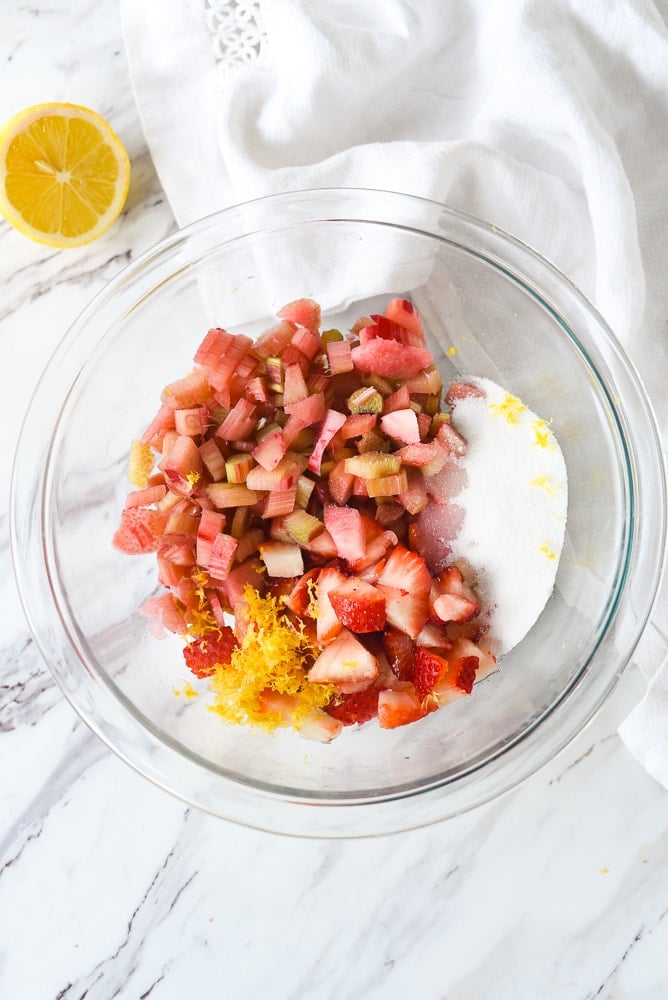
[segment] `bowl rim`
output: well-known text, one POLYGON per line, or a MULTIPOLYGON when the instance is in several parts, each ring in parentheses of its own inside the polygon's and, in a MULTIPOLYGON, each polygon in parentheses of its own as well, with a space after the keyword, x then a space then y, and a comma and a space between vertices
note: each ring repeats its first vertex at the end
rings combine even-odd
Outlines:
MULTIPOLYGON (((441 792, 469 788, 471 778, 487 770, 487 777, 496 775, 495 760, 505 758, 545 724, 543 715, 500 753, 453 778, 390 794, 351 800, 288 795, 254 785, 246 788, 209 767, 204 770, 231 786, 239 801, 234 809, 224 796, 224 809, 200 793, 191 796, 172 786, 163 773, 135 760, 130 748, 114 739, 99 712, 82 703, 80 689, 72 686, 69 674, 50 660, 42 634, 43 625, 34 613, 30 599, 31 573, 39 572, 39 562, 24 560, 21 544, 27 522, 34 522, 36 512, 43 521, 46 472, 36 480, 32 499, 25 485, 26 442, 34 431, 35 413, 69 350, 103 302, 112 302, 117 292, 138 273, 208 229, 215 229, 232 213, 257 208, 318 204, 322 200, 343 201, 364 196, 366 210, 370 197, 400 201, 404 205, 419 203, 492 242, 484 257, 516 281, 519 276, 496 260, 491 245, 514 249, 520 260, 529 261, 541 274, 551 276, 593 320, 605 339, 606 361, 617 365, 643 414, 649 450, 655 463, 651 485, 640 481, 635 448, 628 445, 637 437, 608 391, 595 363, 590 362, 608 399, 627 458, 630 504, 650 493, 666 511, 665 470, 656 421, 638 374, 603 317, 568 277, 534 248, 498 227, 447 204, 414 195, 368 188, 316 188, 264 196, 223 209, 174 231, 128 264, 92 298, 63 336, 38 381, 21 427, 12 473, 10 511, 10 529, 12 556, 20 597, 32 634, 56 682, 85 723, 115 752, 140 773, 177 796, 212 813, 246 825, 304 836, 363 836, 423 826, 482 804, 528 777, 578 735, 609 695, 630 659, 654 605, 665 560, 665 518, 661 519, 658 541, 654 539, 654 558, 645 550, 644 565, 653 565, 652 582, 643 592, 642 610, 615 665, 569 731, 553 735, 548 749, 518 774, 507 773, 501 782, 480 782, 476 795, 460 796, 452 809, 441 792), (423 806, 418 817, 392 807, 420 797, 423 806), (252 798, 270 803, 274 814, 268 823, 252 806, 252 798), (320 806, 317 820, 313 823, 313 804, 320 806), (359 824, 360 806, 365 810, 365 821, 359 824)), ((604 639, 628 595, 630 561, 639 544, 647 545, 638 524, 637 511, 631 508, 628 525, 628 553, 615 600, 609 609, 603 634, 604 639)), ((563 703, 573 703, 573 694, 580 688, 592 657, 600 652, 598 641, 583 667, 550 707, 550 714, 563 703)), ((575 344, 584 350, 554 304, 520 273, 522 286, 547 306, 575 344)), ((362 220, 366 213, 358 212, 350 221, 383 222, 379 218, 362 220)), ((326 216, 326 221, 345 221, 349 216, 326 216)), ((203 768, 191 756, 187 767, 203 768)), ((432 236, 438 235, 419 226, 415 228, 432 236)), ((184 760, 176 748, 170 750, 184 760)), ((164 749, 170 749, 154 735, 164 749)))

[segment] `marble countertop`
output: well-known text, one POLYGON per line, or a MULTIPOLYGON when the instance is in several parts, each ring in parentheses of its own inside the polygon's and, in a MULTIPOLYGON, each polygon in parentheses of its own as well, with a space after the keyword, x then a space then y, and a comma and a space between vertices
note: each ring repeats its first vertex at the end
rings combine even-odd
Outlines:
MULTIPOLYGON (((657 1000, 668 995, 668 794, 643 771, 622 745, 615 730, 643 690, 640 675, 630 669, 594 722, 566 751, 517 790, 468 814, 421 831, 365 841, 300 841, 240 828, 188 808, 148 783, 106 749, 76 716, 53 682, 29 635, 12 576, 8 549, 8 475, 0 502, 0 997, 11 1000, 108 1000, 113 997, 170 1000, 183 997, 276 998, 283 1000, 488 1000, 657 1000)), ((37 0, 35 4, 3 3, 0 61, 4 68, 0 121, 22 107, 54 98, 92 106, 110 121, 129 149, 134 173, 127 209, 118 224, 89 248, 64 252, 43 248, 0 224, 3 433, 0 446, 8 469, 22 417, 40 371, 67 327, 93 295, 131 259, 175 227, 146 147, 131 94, 116 4, 77 0, 58 6, 37 0)))

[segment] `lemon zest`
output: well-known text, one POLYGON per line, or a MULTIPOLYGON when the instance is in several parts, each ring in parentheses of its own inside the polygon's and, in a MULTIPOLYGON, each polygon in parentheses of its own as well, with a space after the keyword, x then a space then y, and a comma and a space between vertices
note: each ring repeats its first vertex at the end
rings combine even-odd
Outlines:
POLYGON ((334 693, 332 685, 310 684, 307 677, 309 662, 315 651, 302 627, 295 627, 282 609, 278 600, 271 595, 263 596, 248 584, 244 591, 246 629, 239 646, 232 653, 230 665, 218 665, 209 682, 215 698, 209 709, 227 722, 234 724, 250 724, 271 732, 280 726, 289 724, 296 728, 312 711, 328 705, 334 693), (289 716, 267 706, 262 699, 267 691, 291 697, 289 716))
POLYGON ((547 450, 554 451, 554 446, 551 439, 552 436, 549 427, 549 423, 545 420, 540 418, 535 420, 531 423, 532 430, 534 431, 535 439, 532 444, 547 450))
POLYGON ((551 496, 555 496, 556 492, 561 488, 560 485, 553 485, 549 477, 545 475, 540 476, 537 476, 530 480, 530 485, 535 487, 542 488, 551 496))
POLYGON ((194 470, 187 473, 185 477, 187 483, 190 489, 191 489, 199 482, 200 478, 200 474, 194 470))
POLYGON ((520 398, 507 393, 501 403, 491 403, 487 406, 494 415, 504 417, 509 424, 517 424, 519 415, 527 409, 527 408, 520 398))
POLYGON ((539 547, 539 552, 543 553, 549 560, 554 560, 556 557, 556 553, 550 549, 547 544, 543 544, 543 545, 539 547))

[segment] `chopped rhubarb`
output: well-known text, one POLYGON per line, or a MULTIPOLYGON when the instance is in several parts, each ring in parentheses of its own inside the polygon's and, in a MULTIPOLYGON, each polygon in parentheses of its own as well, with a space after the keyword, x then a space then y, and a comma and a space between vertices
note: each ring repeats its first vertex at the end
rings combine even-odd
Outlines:
POLYGON ((421 442, 417 416, 411 408, 394 410, 382 416, 380 421, 381 429, 390 437, 405 444, 413 444, 421 442))
POLYGON ((365 534, 362 519, 359 511, 351 507, 338 507, 332 504, 324 504, 324 523, 336 546, 338 554, 342 559, 352 562, 363 558, 366 550, 365 534))
POLYGON ((419 347, 406 347, 394 341, 376 339, 362 344, 352 350, 353 363, 358 370, 392 378, 410 378, 416 376, 434 361, 433 355, 428 351, 419 347))
POLYGON ((208 569, 215 578, 222 581, 227 579, 234 560, 235 555, 239 542, 230 535, 220 532, 214 539, 211 546, 208 569))
POLYGON ((271 731, 278 725, 291 725, 306 738, 329 742, 346 726, 377 720, 382 730, 405 725, 470 692, 475 681, 497 667, 478 594, 452 560, 448 539, 454 537, 463 516, 453 500, 461 489, 467 443, 457 429, 456 406, 461 399, 483 395, 475 384, 452 382, 443 399, 442 379, 427 348, 421 316, 408 299, 391 299, 383 313, 361 317, 348 331, 322 330, 320 306, 304 297, 281 308, 277 321, 256 339, 218 327, 209 330, 194 354, 195 370, 165 386, 157 414, 131 450, 128 474, 134 489, 128 494, 112 544, 125 553, 156 553, 159 583, 168 591, 146 602, 141 611, 156 636, 171 631, 186 637, 185 663, 199 678, 209 678, 216 712, 229 722, 249 722, 271 731))
POLYGON ((304 568, 302 551, 299 545, 271 541, 267 541, 260 548, 260 556, 270 577, 292 577, 304 574, 304 568))
POLYGON ((289 321, 298 326, 304 327, 314 333, 318 331, 321 320, 321 309, 318 303, 312 299, 306 298, 302 298, 291 302, 282 307, 277 314, 281 319, 289 321))
POLYGON ((345 422, 345 415, 335 410, 329 409, 326 413, 320 432, 312 453, 308 461, 308 468, 317 474, 319 473, 323 454, 333 437, 345 422))
POLYGON ((222 532, 226 522, 225 515, 214 511, 203 511, 199 523, 197 531, 196 552, 196 558, 199 565, 208 568, 210 562, 212 545, 218 534, 222 532))

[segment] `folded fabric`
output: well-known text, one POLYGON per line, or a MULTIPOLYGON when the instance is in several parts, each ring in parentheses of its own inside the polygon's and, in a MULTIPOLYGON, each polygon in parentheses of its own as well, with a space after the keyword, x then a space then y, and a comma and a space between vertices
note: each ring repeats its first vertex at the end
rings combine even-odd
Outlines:
MULTIPOLYGON (((152 0, 121 0, 125 37, 137 103, 156 168, 180 225, 220 208, 271 192, 330 186, 380 187, 426 196, 468 210, 515 234, 551 259, 589 296, 610 324, 641 373, 655 407, 664 443, 668 442, 668 395, 663 386, 668 370, 667 198, 665 165, 668 148, 668 10, 648 0, 510 0, 500 5, 481 0, 364 0, 152 0)), ((664 589, 635 659, 652 683, 646 697, 619 730, 630 750, 668 788, 668 590, 664 589)))

